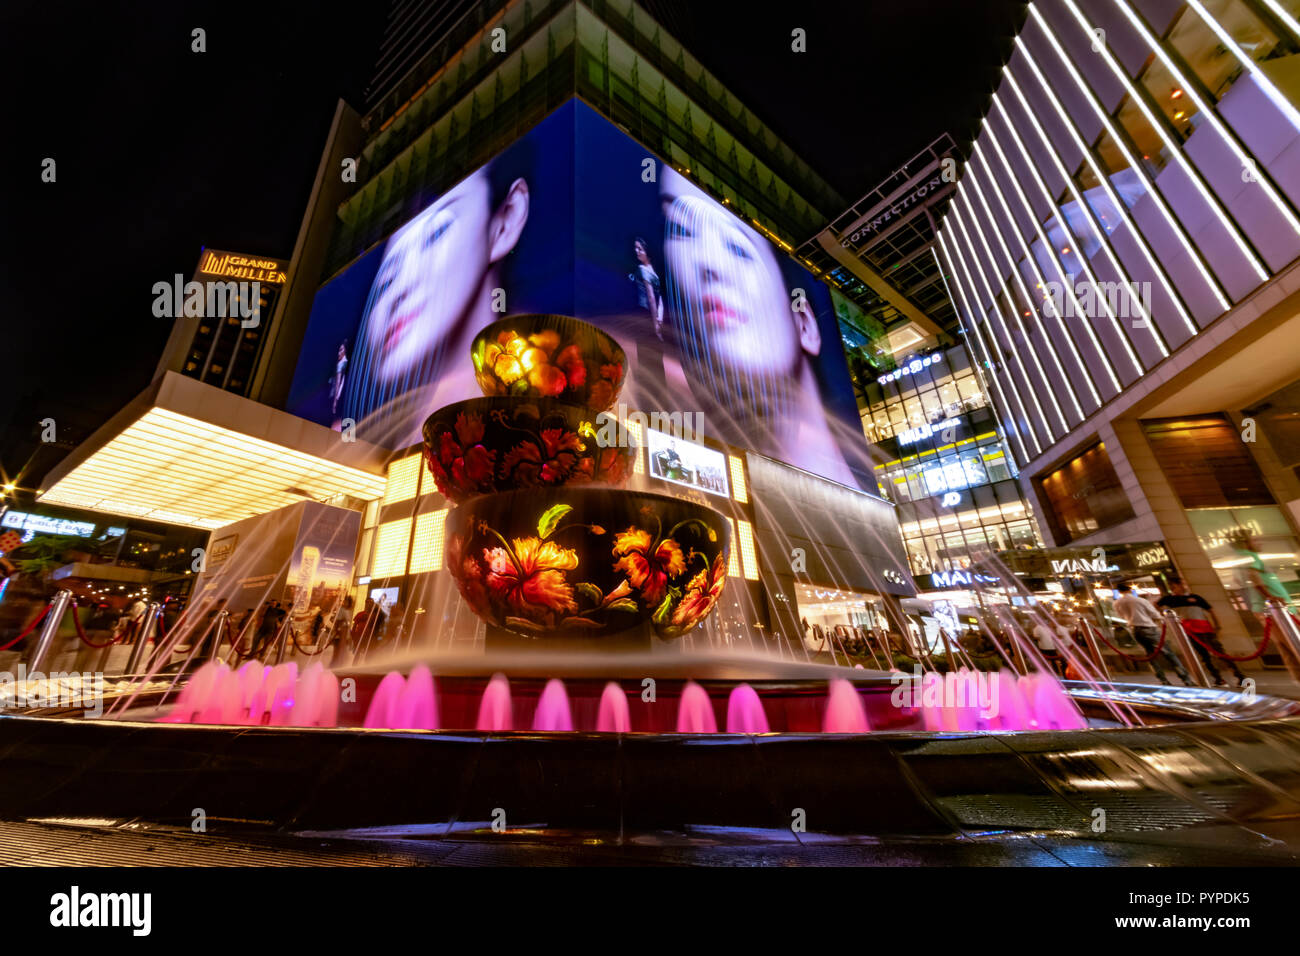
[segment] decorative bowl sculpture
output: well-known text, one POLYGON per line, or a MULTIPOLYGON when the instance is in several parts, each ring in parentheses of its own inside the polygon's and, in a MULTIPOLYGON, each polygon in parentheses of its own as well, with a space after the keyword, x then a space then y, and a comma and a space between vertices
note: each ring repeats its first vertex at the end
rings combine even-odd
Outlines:
POLYGON ((455 504, 477 495, 528 488, 592 483, 620 486, 630 477, 637 447, 634 437, 611 415, 601 417, 587 409, 553 400, 499 397, 473 399, 445 406, 429 417, 423 426, 425 462, 440 492, 455 504))
POLYGON ((526 314, 508 317, 493 323, 481 331, 472 342, 471 353, 478 382, 485 395, 552 398, 602 411, 614 405, 625 379, 627 358, 625 352, 612 337, 589 323, 563 315, 526 314))
POLYGON ((483 621, 525 637, 608 637, 649 623, 660 638, 671 641, 691 629, 711 612, 725 584, 731 541, 730 522, 711 508, 665 495, 590 487, 515 491, 476 498, 451 510, 447 520, 447 563, 466 602, 483 621))

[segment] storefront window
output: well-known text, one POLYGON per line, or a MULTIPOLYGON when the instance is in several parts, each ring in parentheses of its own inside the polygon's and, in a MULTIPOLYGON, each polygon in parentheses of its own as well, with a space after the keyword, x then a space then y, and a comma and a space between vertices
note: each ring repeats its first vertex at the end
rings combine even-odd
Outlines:
MULTIPOLYGON (((1216 34, 1194 10, 1187 8, 1169 33, 1169 42, 1182 56, 1216 100, 1222 98, 1241 74, 1242 67, 1232 52, 1223 45, 1216 34)), ((1263 61, 1288 52, 1279 42, 1279 37, 1241 0, 1204 0, 1205 8, 1247 54, 1257 61, 1263 61)))
POLYGON ((1268 595, 1291 601, 1300 591, 1300 546, 1280 508, 1270 506, 1188 509, 1187 516, 1202 546, 1225 587, 1240 598, 1244 606, 1260 612, 1268 595))
POLYGON ((1013 477, 1008 467, 1007 458, 1000 445, 984 446, 981 450, 984 466, 988 475, 988 480, 995 482, 1007 480, 1013 477))
POLYGON ((1071 541, 1134 518, 1135 514, 1106 452, 1104 444, 1099 442, 1055 471, 1039 479, 1038 483, 1049 506, 1048 517, 1058 538, 1071 541))

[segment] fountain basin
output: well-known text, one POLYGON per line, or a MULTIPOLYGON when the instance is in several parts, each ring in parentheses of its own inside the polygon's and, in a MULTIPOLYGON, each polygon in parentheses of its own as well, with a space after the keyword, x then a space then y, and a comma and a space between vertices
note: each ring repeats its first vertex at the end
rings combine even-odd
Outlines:
MULTIPOLYGON (((1279 835, 1300 810, 1300 703, 1196 689, 1141 689, 1132 693, 1177 706, 1164 726, 998 734, 939 734, 908 731, 839 735, 791 732, 764 734, 416 731, 202 726, 24 716, 0 716, 0 817, 114 818, 189 827, 196 806, 205 809, 210 834, 271 827, 280 830, 459 838, 684 843, 738 839, 754 833, 768 840, 980 839, 992 833, 1072 833, 1082 841, 1129 840, 1164 829, 1166 842, 1205 846, 1228 825, 1240 847, 1240 828, 1279 835), (1239 719, 1186 719, 1197 712, 1242 715, 1239 719), (1092 829, 1097 808, 1107 812, 1105 831, 1092 829), (796 837, 790 827, 797 811, 807 828, 796 837), (491 827, 503 814, 504 832, 491 827)), ((855 682, 865 696, 883 693, 891 685, 877 673, 855 682)), ((716 708, 725 686, 705 681, 716 708)), ((575 703, 586 695, 577 682, 566 679, 575 703)), ((766 702, 777 688, 752 681, 766 702)), ((518 678, 520 718, 530 717, 518 678)))

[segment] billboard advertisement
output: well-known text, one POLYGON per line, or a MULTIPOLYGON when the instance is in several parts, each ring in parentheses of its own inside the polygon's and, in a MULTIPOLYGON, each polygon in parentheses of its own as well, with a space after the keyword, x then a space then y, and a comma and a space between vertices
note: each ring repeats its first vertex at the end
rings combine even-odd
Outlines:
POLYGON ((324 285, 317 295, 288 401, 288 411, 339 429, 350 419, 359 438, 396 449, 417 444, 423 420, 439 406, 479 395, 469 357, 469 343, 483 326, 505 314, 540 312, 575 315, 608 330, 628 352, 630 372, 621 400, 631 409, 700 415, 709 437, 752 450, 853 487, 875 489, 830 291, 747 221, 576 99, 565 104, 498 156, 440 196, 424 197, 414 215, 388 238, 324 285))
POLYGON ((720 452, 693 442, 678 439, 674 436, 652 429, 646 429, 645 436, 650 473, 655 477, 724 497, 729 497, 726 457, 720 452))

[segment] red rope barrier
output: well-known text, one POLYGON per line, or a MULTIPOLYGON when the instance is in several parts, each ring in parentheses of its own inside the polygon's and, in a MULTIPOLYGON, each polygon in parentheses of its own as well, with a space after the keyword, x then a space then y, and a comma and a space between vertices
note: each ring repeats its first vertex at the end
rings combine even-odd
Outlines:
POLYGON ((77 635, 84 644, 92 648, 100 649, 111 646, 118 643, 121 637, 111 639, 104 643, 97 643, 90 640, 87 636, 79 619, 78 612, 78 606, 75 600, 71 602, 71 613, 77 635))
POLYGON ((1101 629, 1097 629, 1097 635, 1105 644, 1122 657, 1134 662, 1141 663, 1153 661, 1161 651, 1166 641, 1166 634, 1167 622, 1162 621, 1160 638, 1150 655, 1141 657, 1128 654, 1110 642, 1105 636, 1101 629))
POLYGON ((55 601, 51 600, 34 620, 19 634, 9 642, 0 647, 0 651, 7 650, 31 634, 40 623, 48 614, 55 601))
POLYGON ((1265 623, 1263 640, 1257 649, 1251 654, 1244 656, 1234 656, 1218 650, 1203 641, 1193 632, 1184 629, 1184 633, 1197 644, 1210 653, 1213 657, 1232 662, 1242 662, 1254 660, 1262 656, 1269 643, 1271 636, 1272 618, 1266 618, 1265 623))
POLYGON ((298 641, 298 637, 291 625, 290 627, 290 636, 296 649, 301 653, 307 656, 315 656, 321 654, 329 645, 319 646, 319 640, 317 638, 319 649, 315 651, 306 651, 298 641))

